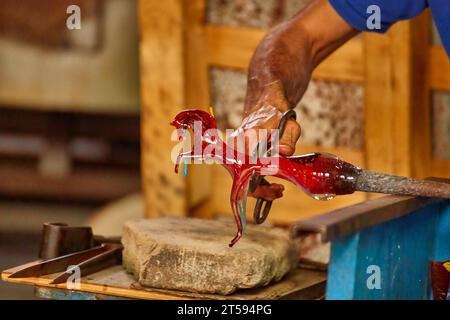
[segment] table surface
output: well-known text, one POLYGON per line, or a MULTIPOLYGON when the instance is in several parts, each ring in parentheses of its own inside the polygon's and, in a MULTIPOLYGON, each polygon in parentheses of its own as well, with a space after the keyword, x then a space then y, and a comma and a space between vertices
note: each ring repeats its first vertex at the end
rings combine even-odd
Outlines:
POLYGON ((121 265, 114 266, 81 278, 79 289, 69 290, 66 283, 60 284, 49 284, 56 274, 40 277, 16 278, 8 278, 9 274, 27 265, 22 265, 2 272, 2 281, 36 286, 38 297, 53 299, 109 299, 120 298, 153 300, 198 299, 225 300, 255 300, 290 299, 322 299, 325 293, 326 272, 299 268, 290 273, 279 282, 260 288, 241 290, 227 296, 211 294, 202 294, 170 290, 147 288, 141 287, 130 274, 125 271, 121 265))

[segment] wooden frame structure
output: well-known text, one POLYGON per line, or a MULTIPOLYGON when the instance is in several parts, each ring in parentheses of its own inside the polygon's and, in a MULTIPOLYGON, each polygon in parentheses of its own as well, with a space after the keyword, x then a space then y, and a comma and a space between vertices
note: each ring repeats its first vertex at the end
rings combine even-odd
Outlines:
MULTIPOLYGON (((209 108, 210 102, 208 68, 212 66, 242 70, 246 69, 254 49, 267 30, 214 25, 206 22, 206 0, 168 0, 163 2, 140 0, 139 7, 141 38, 141 58, 143 178, 147 217, 166 215, 185 215, 208 217, 230 211, 227 206, 231 180, 220 167, 192 166, 187 180, 175 175, 169 158, 173 145, 169 143, 171 129, 168 125, 175 114, 185 108, 209 108)), ((365 145, 363 149, 329 148, 301 145, 302 152, 324 151, 336 154, 350 162, 368 169, 418 177, 431 176, 449 176, 450 162, 432 158, 431 151, 429 113, 429 93, 431 89, 450 89, 449 64, 442 47, 430 47, 428 43, 429 17, 427 13, 414 20, 397 24, 385 36, 369 34, 351 40, 322 63, 313 74, 313 78, 361 83, 365 89, 365 145)), ((339 198, 329 202, 318 202, 300 194, 294 187, 286 186, 285 197, 273 206, 272 223, 286 224, 303 217, 349 205, 367 199, 367 195, 359 194, 339 198)))
POLYGON ((429 176, 449 177, 450 171, 450 160, 433 158, 432 149, 430 94, 434 90, 450 90, 450 62, 443 47, 432 45, 430 37, 431 29, 431 18, 428 11, 411 21, 400 23, 394 26, 386 36, 374 35, 365 35, 365 60, 366 70, 365 81, 366 95, 365 108, 366 116, 365 125, 366 146, 365 153, 367 168, 422 178, 429 176))

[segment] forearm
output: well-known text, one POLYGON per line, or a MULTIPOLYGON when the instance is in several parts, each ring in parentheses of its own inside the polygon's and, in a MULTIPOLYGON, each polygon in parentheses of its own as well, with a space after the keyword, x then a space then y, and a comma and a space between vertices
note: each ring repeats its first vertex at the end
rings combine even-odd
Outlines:
POLYGON ((245 115, 251 112, 264 95, 265 87, 278 82, 284 92, 284 99, 276 99, 277 109, 284 110, 293 107, 299 102, 307 88, 313 70, 322 60, 358 32, 352 28, 339 17, 327 0, 315 0, 289 20, 272 29, 265 37, 257 48, 250 64, 247 95, 245 107, 245 115))
POLYGON ((264 88, 273 83, 279 82, 284 90, 287 100, 285 105, 279 105, 278 108, 287 110, 289 106, 293 104, 300 99, 307 87, 313 70, 313 58, 310 38, 301 25, 291 20, 280 25, 267 34, 256 50, 253 57, 249 68, 247 96, 245 108, 245 112, 249 112, 252 107, 254 107, 263 94, 264 88))

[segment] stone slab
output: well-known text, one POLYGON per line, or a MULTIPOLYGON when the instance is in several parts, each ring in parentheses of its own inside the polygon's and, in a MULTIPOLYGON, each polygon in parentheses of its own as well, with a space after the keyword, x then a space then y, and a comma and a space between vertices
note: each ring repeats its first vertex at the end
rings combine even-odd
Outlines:
POLYGON ((168 217, 157 219, 143 219, 128 221, 124 226, 122 241, 124 245, 123 258, 123 264, 126 270, 134 275, 140 285, 155 288, 178 290, 201 293, 230 294, 237 290, 265 286, 274 281, 278 281, 298 265, 298 245, 296 241, 291 240, 288 231, 281 229, 264 226, 248 225, 246 233, 242 238, 233 248, 229 248, 228 244, 236 232, 236 225, 232 222, 168 217))

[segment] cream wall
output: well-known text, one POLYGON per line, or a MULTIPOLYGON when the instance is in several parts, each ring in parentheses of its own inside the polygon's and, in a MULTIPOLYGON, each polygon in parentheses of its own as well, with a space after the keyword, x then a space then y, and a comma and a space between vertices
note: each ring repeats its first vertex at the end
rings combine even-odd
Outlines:
MULTIPOLYGON (((0 105, 52 110, 64 110, 90 112, 135 113, 139 112, 139 98, 138 33, 135 1, 113 0, 106 0, 104 4, 100 29, 102 40, 100 48, 95 50, 46 49, 0 37, 0 105)), ((82 20, 82 30, 69 31, 73 36, 73 41, 89 38, 89 33, 94 32, 92 22, 82 20)))

